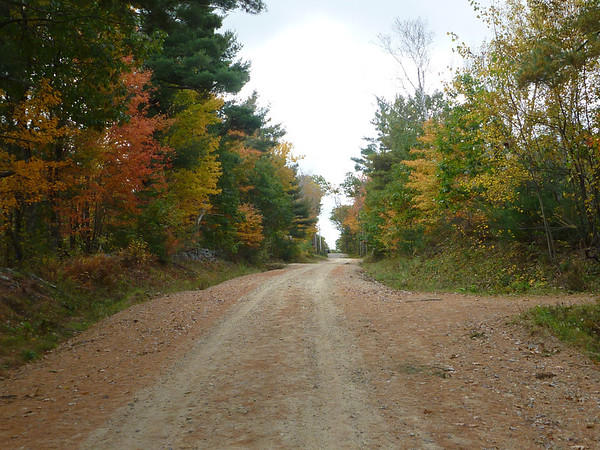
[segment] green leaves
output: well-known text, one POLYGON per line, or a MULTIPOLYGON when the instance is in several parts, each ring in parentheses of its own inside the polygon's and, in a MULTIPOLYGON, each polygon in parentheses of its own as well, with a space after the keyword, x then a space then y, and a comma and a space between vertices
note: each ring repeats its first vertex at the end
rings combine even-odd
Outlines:
MULTIPOLYGON (((199 92, 226 93, 237 93, 249 79, 249 64, 234 60, 239 48, 232 32, 217 33, 222 24, 222 19, 208 2, 163 2, 169 13, 157 21, 154 10, 147 11, 144 15, 146 33, 154 33, 160 30, 164 35, 161 51, 150 58, 147 63, 153 69, 155 82, 165 89, 187 89, 199 92)), ((226 8, 236 6, 239 2, 224 2, 226 8)), ((173 93, 165 90, 163 96, 168 96, 173 93)))
POLYGON ((60 110, 63 120, 94 127, 119 118, 123 112, 115 103, 115 97, 125 91, 120 82, 120 74, 127 69, 124 58, 130 55, 143 53, 144 43, 135 30, 135 15, 125 2, 80 2, 76 1, 48 2, 40 0, 27 1, 3 5, 8 19, 0 28, 0 71, 3 75, 6 96, 10 102, 18 102, 24 99, 25 93, 30 86, 36 86, 42 78, 49 80, 52 87, 62 95, 63 106, 60 110))
POLYGON ((469 62, 468 67, 458 71, 444 98, 434 95, 429 98, 432 121, 424 130, 419 99, 397 97, 393 102, 380 100, 374 123, 378 134, 363 151, 356 167, 367 176, 364 197, 356 196, 354 205, 360 211, 340 210, 338 220, 344 227, 350 223, 347 217, 355 217, 360 226, 354 230, 354 236, 364 233, 379 252, 417 251, 426 242, 435 246, 450 236, 484 247, 492 240, 518 240, 546 251, 552 261, 560 247, 597 253, 600 248, 600 155, 598 151, 600 120, 600 6, 592 0, 544 1, 507 0, 502 6, 485 9, 471 2, 495 34, 477 55, 462 45, 458 50, 469 62))
POLYGON ((592 0, 580 2, 537 2, 531 5, 530 18, 535 24, 534 32, 528 39, 527 45, 529 49, 522 54, 521 65, 518 71, 517 78, 520 85, 524 86, 534 83, 542 83, 550 85, 562 84, 572 71, 579 71, 600 55, 600 6, 597 1, 592 0))
POLYGON ((130 3, 116 0, 87 1, 0 1, 0 77, 3 81, 0 97, 0 236, 9 243, 1 248, 3 260, 10 264, 36 252, 63 254, 125 248, 132 242, 146 245, 165 262, 173 251, 190 246, 210 246, 232 256, 255 257, 269 253, 278 258, 289 258, 299 253, 301 244, 314 230, 322 192, 307 180, 301 186, 290 145, 282 141, 282 126, 269 124, 268 111, 257 107, 256 94, 243 103, 225 102, 218 95, 238 92, 248 79, 248 64, 235 59, 240 48, 233 33, 220 31, 224 12, 237 8, 256 14, 265 8, 262 0, 138 0, 130 3))

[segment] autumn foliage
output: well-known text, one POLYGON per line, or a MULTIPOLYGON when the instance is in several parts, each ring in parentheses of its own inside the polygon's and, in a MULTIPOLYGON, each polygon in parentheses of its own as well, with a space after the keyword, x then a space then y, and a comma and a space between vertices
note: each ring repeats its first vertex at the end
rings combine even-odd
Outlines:
POLYGON ((577 254, 587 258, 590 265, 600 260, 600 156, 598 149, 600 122, 600 67, 597 20, 600 16, 597 2, 571 0, 562 2, 530 2, 522 0, 507 0, 503 5, 483 9, 474 2, 474 7, 493 32, 493 37, 478 52, 459 44, 457 50, 469 64, 455 72, 444 93, 399 95, 393 100, 379 100, 379 108, 374 121, 378 134, 355 160, 362 179, 352 174, 346 183, 357 181, 360 188, 349 191, 353 207, 341 206, 336 213, 343 240, 366 241, 375 252, 382 255, 413 254, 433 249, 442 249, 459 243, 478 249, 491 249, 499 245, 537 251, 540 257, 554 262, 560 255, 577 254))
POLYGON ((138 246, 164 262, 181 249, 210 247, 224 257, 239 258, 252 254, 254 260, 294 257, 311 237, 320 207, 320 195, 315 208, 304 193, 291 145, 282 140, 284 133, 279 125, 270 125, 267 110, 259 108, 256 95, 245 101, 225 101, 222 94, 238 92, 248 78, 248 64, 233 60, 239 47, 232 33, 219 33, 223 11, 239 8, 258 13, 265 6, 259 1, 213 2, 210 7, 198 7, 191 2, 154 2, 142 5, 117 2, 34 2, 7 4, 2 9, 9 19, 0 28, 0 71, 3 75, 0 99, 0 256, 5 265, 35 264, 47 258, 62 258, 101 252, 117 253, 138 246))
POLYGON ((63 218, 64 231, 72 242, 80 242, 88 250, 99 246, 109 228, 132 227, 134 220, 148 200, 145 194, 150 191, 159 192, 164 190, 165 170, 168 166, 169 148, 161 144, 155 137, 156 133, 167 129, 171 121, 162 115, 148 116, 150 93, 149 87, 151 72, 134 71, 125 75, 122 80, 127 88, 127 121, 97 132, 89 131, 74 138, 74 150, 67 159, 68 164, 63 171, 66 187, 66 192, 55 206, 63 218))

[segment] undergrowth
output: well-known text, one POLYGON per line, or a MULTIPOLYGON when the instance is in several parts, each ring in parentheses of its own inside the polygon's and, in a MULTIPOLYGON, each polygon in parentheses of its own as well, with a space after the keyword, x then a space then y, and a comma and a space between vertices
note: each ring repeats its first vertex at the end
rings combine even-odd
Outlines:
POLYGON ((362 265, 366 272, 375 279, 396 288, 405 290, 466 292, 490 294, 535 294, 587 292, 600 292, 600 264, 579 255, 572 254, 552 261, 530 249, 513 245, 506 248, 500 246, 490 247, 452 246, 442 249, 432 249, 416 255, 400 255, 379 260, 369 259, 362 265))
POLYGON ((525 323, 530 325, 534 331, 545 330, 549 331, 563 341, 583 351, 595 361, 600 361, 600 301, 593 304, 571 305, 537 306, 519 316, 525 323))
POLYGON ((203 289, 232 278, 259 271, 243 264, 219 261, 211 262, 176 261, 166 265, 158 263, 144 253, 127 251, 117 255, 101 254, 75 258, 62 262, 48 261, 36 271, 0 269, 0 372, 38 358, 58 344, 100 320, 137 303, 143 302, 160 294, 186 290, 203 289))

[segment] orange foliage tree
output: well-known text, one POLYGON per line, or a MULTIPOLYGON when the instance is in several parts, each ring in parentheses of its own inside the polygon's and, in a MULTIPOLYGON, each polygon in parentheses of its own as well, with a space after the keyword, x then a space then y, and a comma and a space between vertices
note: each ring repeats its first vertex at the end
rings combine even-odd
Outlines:
POLYGON ((255 249, 260 247, 264 239, 262 223, 263 217, 255 206, 250 203, 244 203, 239 206, 238 211, 240 214, 240 219, 236 224, 237 235, 243 247, 246 247, 250 249, 255 249))
POLYGON ((91 250, 100 245, 111 227, 121 227, 132 224, 134 215, 138 213, 146 200, 143 194, 151 189, 160 189, 164 187, 164 171, 170 149, 160 144, 154 134, 166 129, 171 122, 162 115, 150 117, 148 111, 151 91, 149 87, 151 72, 134 70, 124 76, 123 81, 129 90, 128 120, 99 132, 88 131, 77 140, 77 145, 71 156, 71 164, 68 172, 70 191, 59 206, 66 218, 65 225, 72 244, 83 245, 86 250, 91 250))
POLYGON ((22 259, 22 233, 26 220, 26 211, 43 202, 50 196, 66 188, 65 182, 57 176, 58 171, 65 163, 53 161, 53 143, 74 132, 67 127, 61 126, 57 117, 53 114, 53 110, 61 105, 61 95, 46 80, 42 80, 39 86, 28 91, 26 99, 12 108, 4 102, 4 94, 0 90, 0 105, 7 120, 0 122, 0 133, 3 143, 0 149, 0 230, 12 244, 12 250, 17 259, 22 259))

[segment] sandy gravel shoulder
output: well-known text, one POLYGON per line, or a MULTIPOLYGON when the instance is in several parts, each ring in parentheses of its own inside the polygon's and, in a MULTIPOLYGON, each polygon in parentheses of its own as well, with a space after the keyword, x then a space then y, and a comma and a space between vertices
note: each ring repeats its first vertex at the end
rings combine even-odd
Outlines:
POLYGON ((517 315, 539 304, 594 302, 593 296, 491 297, 445 293, 439 294, 396 291, 368 280, 353 267, 339 268, 346 273, 336 279, 342 307, 359 339, 360 347, 373 371, 371 381, 388 419, 396 428, 398 435, 424 433, 430 436, 419 447, 428 444, 440 448, 546 448, 589 449, 600 448, 600 366, 556 339, 546 335, 534 335, 514 320, 517 315))
POLYGON ((132 401, 136 392, 155 382, 165 370, 185 355, 190 345, 209 330, 246 294, 282 272, 279 270, 241 277, 202 291, 192 291, 166 295, 127 309, 96 324, 36 362, 23 367, 0 382, 0 442, 8 443, 8 448, 38 448, 42 442, 46 447, 67 448, 82 442, 89 432, 102 424, 116 409, 132 401))

